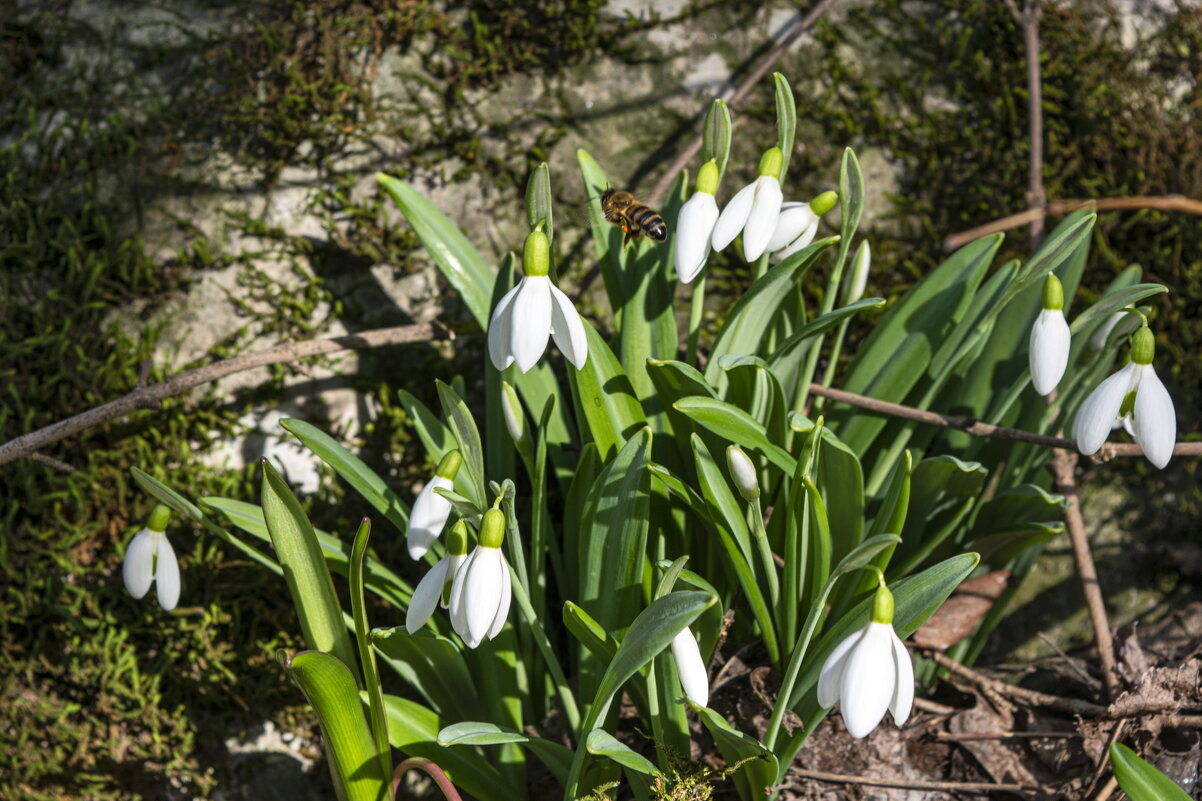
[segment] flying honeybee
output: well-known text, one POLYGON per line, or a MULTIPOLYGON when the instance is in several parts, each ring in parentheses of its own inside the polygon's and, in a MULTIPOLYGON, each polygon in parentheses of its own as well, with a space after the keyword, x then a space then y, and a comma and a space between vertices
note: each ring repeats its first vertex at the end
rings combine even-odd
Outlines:
POLYGON ((623 242, 623 248, 632 240, 645 236, 656 241, 664 241, 667 236, 667 225, 659 213, 638 201, 631 193, 612 189, 604 190, 600 197, 601 208, 607 221, 620 227, 625 235, 623 242))

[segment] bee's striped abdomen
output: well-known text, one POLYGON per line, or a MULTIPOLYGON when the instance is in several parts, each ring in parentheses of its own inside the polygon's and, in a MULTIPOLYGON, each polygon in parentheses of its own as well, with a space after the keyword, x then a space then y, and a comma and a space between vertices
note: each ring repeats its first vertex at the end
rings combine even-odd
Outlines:
POLYGON ((637 227, 650 238, 657 241, 664 241, 667 236, 667 227, 662 217, 649 207, 640 204, 630 208, 627 213, 628 217, 635 223, 637 227))

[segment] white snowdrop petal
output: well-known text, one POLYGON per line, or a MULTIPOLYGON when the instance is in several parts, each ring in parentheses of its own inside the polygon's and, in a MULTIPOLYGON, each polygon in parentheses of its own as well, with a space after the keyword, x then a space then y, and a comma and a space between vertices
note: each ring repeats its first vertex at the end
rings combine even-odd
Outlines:
POLYGON ((501 632, 508 615, 512 597, 512 577, 507 563, 502 555, 500 562, 502 573, 502 596, 492 623, 487 633, 488 639, 493 639, 501 632))
POLYGON ((687 698, 700 706, 708 706, 709 683, 704 662, 701 656, 697 641, 690 629, 686 626, 672 639, 671 648, 681 685, 687 698))
POLYGON ((912 707, 914 695, 914 678, 912 660, 900 638, 891 630, 892 635, 891 640, 896 680, 896 684, 889 709, 897 726, 902 726, 909 717, 912 707))
POLYGON ((548 276, 528 276, 523 281, 523 287, 513 302, 511 312, 510 350, 520 371, 526 373, 537 363, 545 351, 551 330, 552 317, 551 282, 548 276))
POLYGON ((1132 424, 1133 434, 1148 460, 1158 468, 1163 469, 1171 459, 1176 437, 1176 424, 1174 404, 1171 397, 1151 365, 1141 365, 1142 373, 1136 395, 1134 413, 1132 424))
POLYGON ((1056 388, 1066 369, 1070 348, 1070 330, 1061 310, 1045 309, 1040 313, 1032 327, 1029 340, 1029 363, 1032 382, 1036 391, 1041 395, 1046 396, 1056 388))
POLYGON ((512 321, 511 305, 521 287, 520 283, 505 293, 495 308, 491 317, 488 330, 488 346, 491 361, 498 370, 503 370, 513 363, 514 359, 509 347, 512 321))
POLYGON ((166 612, 174 609, 178 603, 181 589, 181 582, 178 562, 172 546, 164 533, 156 533, 157 541, 155 567, 155 578, 157 598, 160 605, 166 612))
POLYGON ((588 354, 586 330, 578 312, 566 294, 552 284, 549 284, 552 303, 552 330, 555 343, 567 360, 579 370, 584 366, 588 354))
POLYGON ((469 647, 475 647, 471 642, 479 643, 487 634, 493 623, 504 592, 502 573, 504 569, 500 549, 477 547, 477 555, 468 568, 463 599, 465 622, 469 638, 469 647))
POLYGON ((893 636, 891 624, 870 623, 860 640, 848 655, 840 687, 840 702, 843 719, 849 733, 857 740, 866 736, 880 723, 893 698, 896 684, 891 640, 893 636))
POLYGON ((682 206, 678 218, 675 237, 674 260, 679 280, 684 284, 692 283, 706 263, 711 246, 711 239, 719 214, 715 197, 709 193, 697 192, 682 206))
POLYGON ((743 233, 743 247, 745 259, 749 262, 756 261, 765 251, 776 227, 783 199, 783 194, 778 180, 772 176, 762 176, 757 179, 754 200, 743 233))
POLYGON ((1085 455, 1090 455, 1097 452, 1106 440, 1118 415, 1123 400, 1129 390, 1133 374, 1133 369, 1136 365, 1132 362, 1122 369, 1104 380, 1084 401, 1078 411, 1073 426, 1073 436, 1081 453, 1085 455))
POLYGON ((123 581, 128 592, 136 599, 142 598, 148 591, 153 579, 153 565, 155 546, 154 532, 144 527, 134 537, 127 548, 123 565, 123 581))
POLYGON ((407 547, 412 559, 420 559, 439 536, 444 528, 452 508, 451 502, 434 492, 435 488, 453 489, 453 480, 440 476, 435 476, 422 490, 415 501, 411 511, 407 533, 407 547))
POLYGON ((736 193, 722 210, 714 226, 711 242, 714 251, 721 251, 731 243, 744 228, 748 220, 755 197, 756 183, 752 182, 736 193))
POLYGON ((773 254, 773 261, 778 263, 800 251, 812 243, 818 230, 818 222, 816 219, 813 224, 808 228, 798 237, 793 242, 783 249, 773 254))
POLYGON ((422 628, 432 615, 439 603, 448 567, 448 557, 444 556, 432 569, 425 574, 414 590, 406 614, 406 629, 411 636, 422 628))
POLYGON ((464 591, 470 568, 478 549, 469 554, 456 573, 452 586, 449 603, 449 612, 453 629, 465 641, 469 638, 466 623, 466 614, 464 598, 464 591))
POLYGON ((448 554, 443 558, 447 563, 447 568, 443 580, 442 588, 445 592, 440 591, 440 598, 445 594, 445 599, 441 601, 441 606, 445 609, 449 607, 450 603, 450 592, 446 585, 450 584, 453 586, 454 579, 458 574, 459 570, 467 558, 467 554, 448 554))
POLYGON ((813 225, 817 223, 818 218, 810 208, 809 203, 793 202, 784 202, 781 207, 776 226, 767 246, 767 250, 774 253, 786 247, 803 234, 813 225))
POLYGON ((817 691, 817 698, 820 705, 825 708, 832 708, 839 700, 839 694, 842 678, 848 655, 856 643, 865 633, 861 630, 850 635, 840 642, 827 657, 820 673, 817 691))

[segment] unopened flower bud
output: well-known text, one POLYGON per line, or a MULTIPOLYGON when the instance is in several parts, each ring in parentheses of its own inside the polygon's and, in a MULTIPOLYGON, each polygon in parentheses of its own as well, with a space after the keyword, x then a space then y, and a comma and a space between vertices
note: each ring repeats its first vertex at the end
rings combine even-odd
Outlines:
POLYGON ((758 485, 758 477, 756 469, 749 457, 736 445, 730 445, 727 450, 728 465, 731 475, 740 494, 747 501, 752 501, 760 495, 760 489, 758 485))
POLYGON ((502 391, 502 411, 505 424, 508 431, 515 443, 523 441, 526 435, 525 416, 515 389, 507 381, 502 381, 501 387, 502 391))

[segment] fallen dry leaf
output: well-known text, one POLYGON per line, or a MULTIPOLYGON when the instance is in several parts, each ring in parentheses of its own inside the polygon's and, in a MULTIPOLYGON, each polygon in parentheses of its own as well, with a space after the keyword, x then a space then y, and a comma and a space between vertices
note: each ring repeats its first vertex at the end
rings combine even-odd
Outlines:
POLYGON ((988 612, 1007 585, 1011 575, 1009 571, 1002 570, 983 575, 963 582, 944 603, 911 637, 912 642, 920 647, 942 650, 949 648, 970 634, 988 612))

